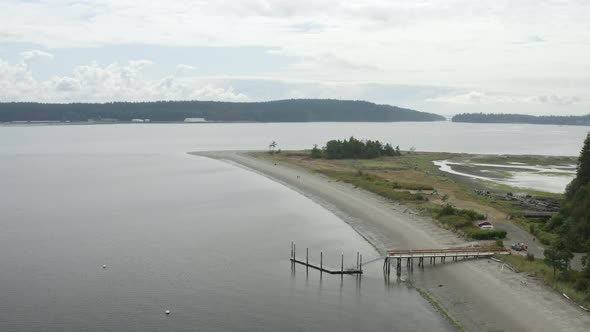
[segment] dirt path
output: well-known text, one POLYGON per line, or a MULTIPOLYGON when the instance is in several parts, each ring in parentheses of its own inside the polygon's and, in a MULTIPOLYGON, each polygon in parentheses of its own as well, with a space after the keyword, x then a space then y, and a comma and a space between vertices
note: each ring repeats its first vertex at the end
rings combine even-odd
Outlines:
MULTIPOLYGON (((590 324, 590 315, 567 302, 564 298, 523 274, 516 274, 496 263, 480 260, 425 267, 424 272, 416 273, 410 277, 416 285, 425 289, 437 299, 469 331, 585 331, 590 324)), ((438 227, 431 221, 413 214, 406 207, 387 201, 376 195, 307 171, 303 169, 255 158, 236 152, 209 152, 194 154, 231 162, 273 179, 312 199, 330 210, 352 226, 381 252, 393 248, 437 248, 461 245, 464 241, 452 233, 438 227)))

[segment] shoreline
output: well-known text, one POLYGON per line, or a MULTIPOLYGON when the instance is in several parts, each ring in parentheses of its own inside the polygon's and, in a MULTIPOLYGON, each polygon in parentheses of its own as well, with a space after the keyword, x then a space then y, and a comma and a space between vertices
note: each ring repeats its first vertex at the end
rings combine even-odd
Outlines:
MULTIPOLYGON (((412 283, 425 290, 468 331, 528 330, 541 331, 581 331, 590 325, 590 316, 566 301, 562 296, 544 286, 542 282, 526 276, 522 273, 518 274, 486 260, 480 260, 425 267, 424 273, 414 273, 410 278, 412 283)), ((433 248, 466 245, 465 241, 453 233, 443 229, 427 218, 416 215, 406 207, 345 183, 335 181, 325 176, 313 173, 292 165, 276 165, 269 161, 248 156, 241 152, 193 152, 189 154, 230 162, 278 182, 296 191, 328 209, 352 227, 381 253, 391 248, 433 248)))

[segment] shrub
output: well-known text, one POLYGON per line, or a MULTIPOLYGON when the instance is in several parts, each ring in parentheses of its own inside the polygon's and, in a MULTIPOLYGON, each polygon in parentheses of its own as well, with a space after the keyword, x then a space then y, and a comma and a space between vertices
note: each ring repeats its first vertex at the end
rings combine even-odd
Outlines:
POLYGON ((455 208, 449 204, 447 204, 438 211, 437 218, 440 222, 454 229, 464 231, 467 236, 474 239, 484 240, 505 238, 507 232, 503 230, 481 230, 472 223, 475 221, 485 219, 485 216, 473 210, 459 209, 455 208))
POLYGON ((486 218, 485 216, 481 214, 476 211, 467 209, 458 209, 449 204, 446 204, 440 211, 438 215, 439 217, 447 215, 458 215, 467 217, 470 221, 483 220, 487 219, 486 218))
POLYGON ((315 159, 322 158, 322 152, 318 147, 316 143, 311 151, 311 157, 315 159))
POLYGON ((503 240, 501 239, 496 239, 495 244, 498 247, 503 247, 504 245, 503 240))
POLYGON ((574 288, 579 291, 584 291, 588 289, 589 280, 582 276, 576 276, 574 283, 574 288))
POLYGON ((442 216, 451 215, 455 215, 457 211, 457 209, 453 208, 450 204, 446 204, 439 212, 438 216, 440 217, 442 216))
POLYGON ((534 261, 535 259, 535 255, 530 253, 527 253, 526 258, 529 261, 534 261))
POLYGON ((482 230, 476 227, 466 228, 466 235, 474 239, 481 240, 483 240, 502 239, 506 237, 507 232, 504 230, 496 229, 486 230, 482 230))
POLYGON ((559 213, 551 217, 548 222, 544 225, 543 230, 549 232, 554 230, 558 228, 564 224, 565 220, 565 218, 559 213))
POLYGON ((393 189, 399 189, 418 190, 433 190, 435 189, 431 186, 417 183, 405 183, 393 182, 391 185, 393 189))
POLYGON ((439 221, 444 224, 453 227, 451 228, 459 229, 471 226, 473 226, 472 221, 468 219, 463 216, 457 215, 443 215, 438 218, 439 221))
POLYGON ((462 210, 460 210, 460 213, 463 214, 467 215, 472 221, 479 220, 485 220, 486 218, 486 216, 477 212, 477 211, 466 209, 462 210))
POLYGON ((543 231, 538 230, 536 234, 536 237, 542 244, 547 245, 551 245, 553 241, 554 241, 557 239, 557 235, 553 234, 543 231))

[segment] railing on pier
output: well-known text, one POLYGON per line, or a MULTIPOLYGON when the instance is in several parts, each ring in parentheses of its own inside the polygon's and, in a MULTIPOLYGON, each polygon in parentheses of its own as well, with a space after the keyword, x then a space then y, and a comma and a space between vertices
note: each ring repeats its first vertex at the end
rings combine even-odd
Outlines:
MULTIPOLYGON (((505 255, 510 254, 509 250, 503 247, 466 247, 462 248, 426 249, 414 249, 404 250, 398 249, 392 250, 388 250, 384 260, 383 271, 389 276, 391 271, 392 259, 397 261, 396 268, 398 277, 401 273, 402 260, 406 258, 406 265, 411 272, 414 266, 414 259, 417 259, 419 267, 424 267, 424 259, 427 258, 432 265, 436 265, 437 259, 440 259, 440 263, 445 264, 448 257, 455 261, 460 258, 465 259, 490 257, 497 254, 505 255)), ((305 260, 296 258, 296 246, 292 241, 291 246, 290 262, 295 263, 330 274, 363 274, 363 267, 362 256, 357 251, 356 260, 356 264, 354 268, 344 268, 344 254, 341 255, 341 264, 340 269, 332 269, 324 267, 324 254, 320 251, 320 257, 319 264, 314 264, 309 262, 309 249, 306 247, 305 260)))
POLYGON ((497 254, 509 254, 508 248, 500 247, 467 247, 465 248, 456 248, 434 249, 420 249, 398 250, 396 249, 387 251, 387 256, 391 258, 408 258, 431 257, 476 256, 483 256, 497 254))
POLYGON ((398 277, 401 273, 402 259, 407 259, 406 264, 409 270, 413 271, 414 259, 418 259, 418 267, 424 267, 424 258, 428 258, 431 264, 436 265, 437 258, 440 258, 440 262, 444 264, 446 263, 446 258, 450 257, 453 261, 457 261, 460 258, 465 259, 490 257, 497 254, 510 254, 509 250, 503 247, 468 247, 464 248, 427 249, 395 250, 389 250, 388 249, 383 268, 385 273, 389 276, 391 268, 391 260, 397 260, 396 268, 398 277))

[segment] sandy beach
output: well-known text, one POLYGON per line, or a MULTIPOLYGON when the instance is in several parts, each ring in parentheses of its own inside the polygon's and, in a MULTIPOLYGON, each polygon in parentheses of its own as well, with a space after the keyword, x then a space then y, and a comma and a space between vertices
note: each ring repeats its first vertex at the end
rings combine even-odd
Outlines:
MULTIPOLYGON (((425 290, 445 308, 467 331, 586 331, 590 323, 590 315, 569 302, 564 297, 523 273, 515 273, 500 264, 486 260, 471 261, 426 266, 423 273, 414 273, 411 277, 413 284, 425 290)), ((278 164, 268 161, 251 157, 243 153, 229 152, 190 153, 233 163, 279 182, 324 206, 350 225, 381 253, 386 249, 401 248, 440 248, 464 245, 465 241, 454 234, 437 226, 432 220, 419 216, 406 207, 384 199, 374 194, 294 166, 278 164)))

